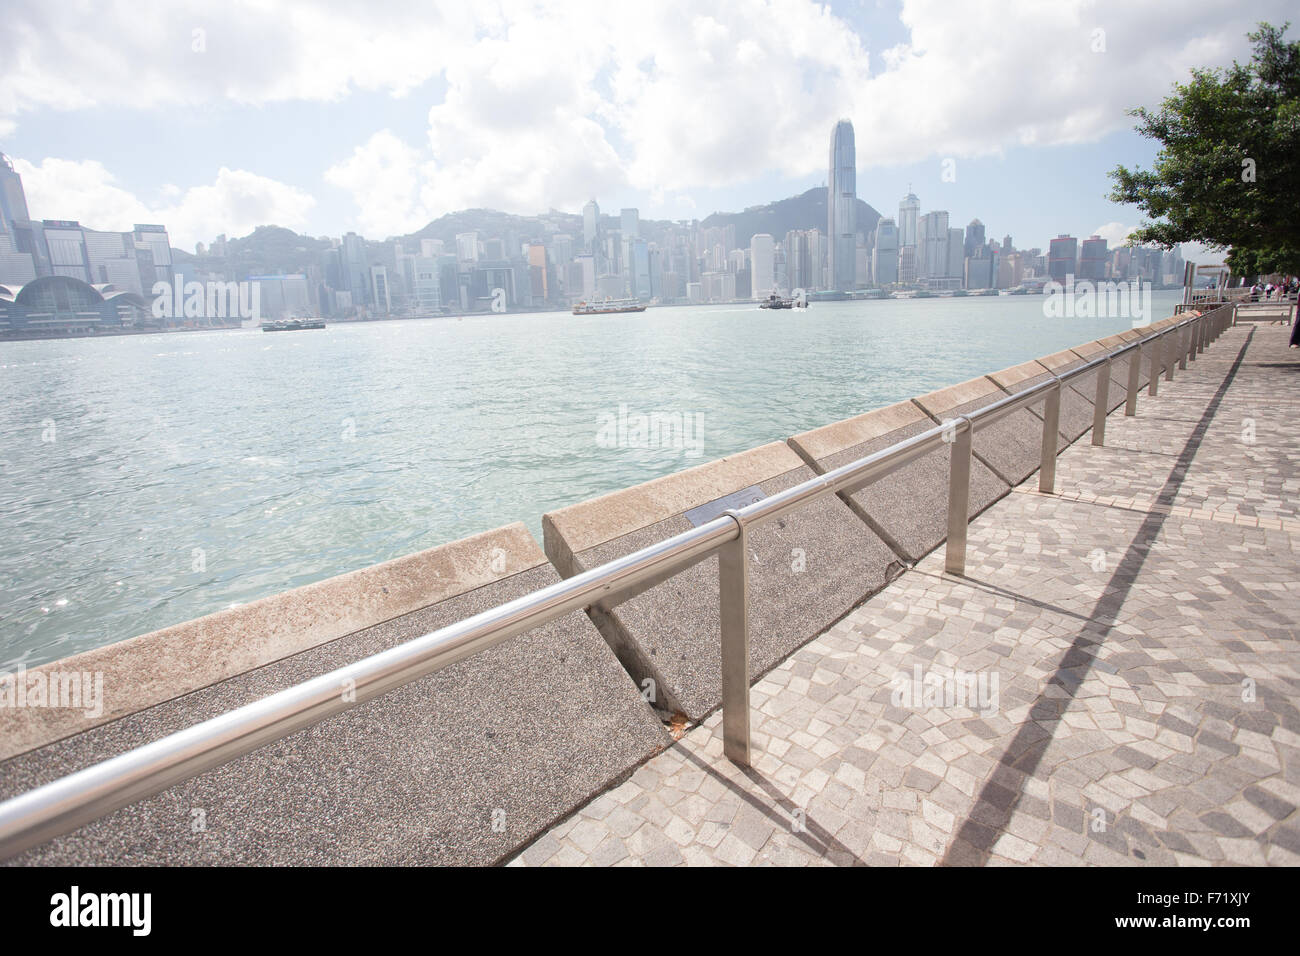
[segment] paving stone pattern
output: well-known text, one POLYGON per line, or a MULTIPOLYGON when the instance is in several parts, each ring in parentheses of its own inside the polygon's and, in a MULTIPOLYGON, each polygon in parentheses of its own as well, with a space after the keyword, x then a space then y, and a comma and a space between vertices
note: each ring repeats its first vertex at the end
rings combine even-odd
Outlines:
POLYGON ((1057 496, 1036 494, 1036 476, 981 515, 970 527, 966 577, 945 575, 942 549, 933 553, 762 678, 752 691, 754 767, 742 770, 723 758, 719 712, 524 849, 510 865, 1179 865, 1300 864, 1300 715, 1297 711, 1300 513, 1300 353, 1287 349, 1287 327, 1233 327, 1150 399, 1143 390, 1136 418, 1109 416, 1105 447, 1093 447, 1088 432, 1058 459, 1057 496), (899 697, 920 669, 921 677, 953 690, 957 672, 983 676, 988 694, 967 707, 899 697))

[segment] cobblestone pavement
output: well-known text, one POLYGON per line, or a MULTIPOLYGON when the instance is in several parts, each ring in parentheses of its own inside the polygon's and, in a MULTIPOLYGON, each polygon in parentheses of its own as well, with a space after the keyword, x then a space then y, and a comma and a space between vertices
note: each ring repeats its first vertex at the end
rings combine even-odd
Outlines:
POLYGON ((1037 494, 1035 478, 985 512, 971 525, 966 578, 944 575, 942 550, 934 553, 764 677, 752 689, 754 767, 744 771, 723 758, 719 714, 532 843, 510 865, 1300 864, 1300 716, 1295 705, 1298 687, 1300 496, 1300 356, 1286 348, 1289 329, 1238 327, 1229 330, 1152 399, 1143 390, 1137 418, 1109 417, 1106 448, 1093 447, 1087 434, 1058 459, 1057 497, 1037 494), (961 708, 923 695, 936 687, 961 708))

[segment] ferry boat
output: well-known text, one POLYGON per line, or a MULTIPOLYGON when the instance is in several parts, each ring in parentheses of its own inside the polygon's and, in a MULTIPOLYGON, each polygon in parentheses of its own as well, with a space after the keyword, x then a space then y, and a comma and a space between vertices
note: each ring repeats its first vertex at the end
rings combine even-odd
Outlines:
POLYGON ((290 319, 262 323, 261 328, 263 332, 272 332, 317 329, 324 329, 327 324, 321 319, 290 319))
POLYGON ((774 292, 769 295, 768 299, 760 302, 759 307, 762 309, 781 309, 808 308, 807 298, 799 299, 792 297, 784 297, 774 292))
POLYGON ((588 315, 644 312, 647 306, 632 298, 616 299, 607 298, 601 302, 580 302, 572 309, 573 315, 588 315))

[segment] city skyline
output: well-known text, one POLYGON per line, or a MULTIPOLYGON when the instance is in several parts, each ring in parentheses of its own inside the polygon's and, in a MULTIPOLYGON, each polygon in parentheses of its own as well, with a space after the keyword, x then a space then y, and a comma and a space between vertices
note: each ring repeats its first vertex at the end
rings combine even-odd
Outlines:
POLYGON ((1284 4, 1247 13, 1224 1, 1191 3, 1177 14, 1108 2, 1089 6, 909 3, 898 5, 737 3, 712 16, 667 5, 643 14, 577 5, 571 10, 505 10, 487 27, 469 14, 429 12, 357 17, 340 10, 318 20, 310 37, 272 29, 293 7, 273 4, 207 24, 190 11, 163 12, 145 51, 130 24, 111 14, 81 23, 20 2, 13 11, 19 54, 0 65, 0 148, 17 159, 34 206, 47 218, 78 218, 101 229, 129 228, 132 222, 168 222, 180 248, 272 223, 311 235, 403 235, 452 210, 486 207, 529 216, 553 207, 574 213, 595 192, 613 209, 635 206, 648 219, 689 219, 793 195, 827 181, 821 131, 843 115, 858 128, 858 193, 882 211, 911 183, 963 222, 996 207, 1006 230, 1044 244, 1060 230, 1115 240, 1139 218, 1107 200, 1107 169, 1151 161, 1151 146, 1132 133, 1126 108, 1156 103, 1192 64, 1224 63, 1246 54, 1244 34, 1256 16, 1285 14, 1284 4), (75 51, 88 44, 106 57, 94 74, 85 74, 75 51), (974 44, 988 51, 977 67, 961 53, 974 44), (316 54, 310 68, 297 55, 303 44, 316 54), (1074 76, 1062 97, 1058 78, 1074 76), (285 48, 267 49, 270 34, 285 48))
MULTIPOLYGON (((883 209, 864 199, 883 219, 889 219, 897 228, 899 248, 914 245, 920 206, 920 202, 909 182, 907 195, 899 201, 897 216, 890 216, 888 203, 882 203, 883 209), (909 241, 909 223, 912 237, 909 241)), ((595 197, 590 197, 578 211, 561 210, 551 206, 547 213, 516 214, 524 218, 540 219, 557 213, 579 216, 584 220, 582 241, 584 251, 589 251, 590 237, 587 233, 588 228, 599 228, 590 226, 593 209, 597 217, 619 219, 630 213, 636 221, 639 217, 639 209, 635 207, 623 207, 618 214, 601 213, 595 197)), ((39 209, 30 210, 31 202, 24 197, 23 214, 15 218, 38 221, 75 222, 80 226, 93 231, 131 232, 138 224, 132 223, 122 229, 99 229, 100 224, 75 215, 62 217, 43 215, 39 209)), ((698 224, 711 216, 732 216, 738 214, 739 210, 714 210, 706 216, 681 219, 654 219, 655 223, 670 223, 676 225, 698 224)), ((1100 236, 1116 246, 1126 244, 1127 231, 1107 230, 1104 226, 1087 233, 1093 237, 1100 236)), ((187 248, 177 239, 172 247, 190 254, 196 246, 208 247, 215 240, 225 241, 228 237, 225 233, 210 233, 187 248)), ((338 229, 318 234, 292 229, 305 237, 342 241, 354 229, 338 229)), ((7 169, 21 179, 23 165, 22 161, 0 151, 7 169)), ((835 138, 841 128, 847 125, 850 141, 853 136, 852 124, 840 120, 832 131, 832 157, 834 156, 835 138)), ((403 235, 367 236, 370 242, 383 242, 401 240, 403 235)), ((273 226, 293 228, 277 222, 257 222, 246 235, 251 235, 258 228, 273 226)), ((435 224, 439 220, 433 220, 405 234, 409 237, 435 224)), ((1045 248, 1052 239, 1064 233, 1056 232, 1044 238, 1038 247, 1045 248)), ((772 204, 780 199, 770 199, 750 206, 746 210, 772 204)), ((468 209, 451 211, 441 218, 477 211, 468 209)), ((1217 261, 1222 257, 1218 253, 1204 252, 1208 260, 1217 261)), ((480 211, 492 213, 505 211, 486 208, 480 211)), ((1070 230, 1067 234, 1082 234, 1083 230, 1070 230)), ((852 154, 854 145, 850 142, 848 152, 852 154)), ((826 236, 830 235, 831 226, 828 222, 826 236)), ((861 231, 856 229, 850 229, 849 234, 861 231)), ((824 181, 822 188, 830 189, 824 181)), ((939 211, 948 216, 947 209, 939 211)), ((1197 245, 1189 242, 1184 247, 1197 245)), ((228 238, 246 238, 236 235, 228 238)), ((796 197, 779 197, 785 200, 796 197)))
MULTIPOLYGON (((177 260, 165 224, 134 224, 129 231, 99 231, 74 220, 35 219, 29 209, 21 176, 7 156, 0 154, 0 332, 19 337, 184 325, 229 327, 246 319, 424 317, 450 313, 549 309, 611 299, 648 305, 748 301, 807 294, 829 296, 1037 291, 1046 283, 1138 279, 1165 286, 1183 282, 1181 250, 1109 248, 1105 237, 1058 235, 1047 248, 1015 249, 1010 233, 991 241, 978 217, 963 228, 951 226, 947 209, 922 212, 921 199, 911 190, 899 201, 897 223, 857 198, 853 123, 840 119, 831 131, 826 187, 799 196, 783 237, 731 223, 645 221, 634 206, 603 216, 594 197, 584 204, 581 218, 552 211, 543 217, 482 221, 457 217, 455 234, 368 240, 354 232, 316 239, 274 226, 232 242, 222 235, 177 260), (264 230, 290 238, 291 253, 264 250, 251 262, 238 247, 264 230), (799 226, 816 220, 819 208, 828 230, 799 226), (312 253, 298 243, 315 243, 312 253)), ((777 203, 758 208, 758 220, 774 225, 777 203)))

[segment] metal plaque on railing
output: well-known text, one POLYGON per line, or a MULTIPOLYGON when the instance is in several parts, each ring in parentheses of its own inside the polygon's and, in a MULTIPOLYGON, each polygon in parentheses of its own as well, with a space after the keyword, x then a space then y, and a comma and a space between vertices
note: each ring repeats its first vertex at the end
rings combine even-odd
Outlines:
POLYGON ((700 527, 729 510, 738 509, 762 500, 767 496, 758 486, 750 486, 701 505, 685 512, 685 517, 696 527, 700 527))

